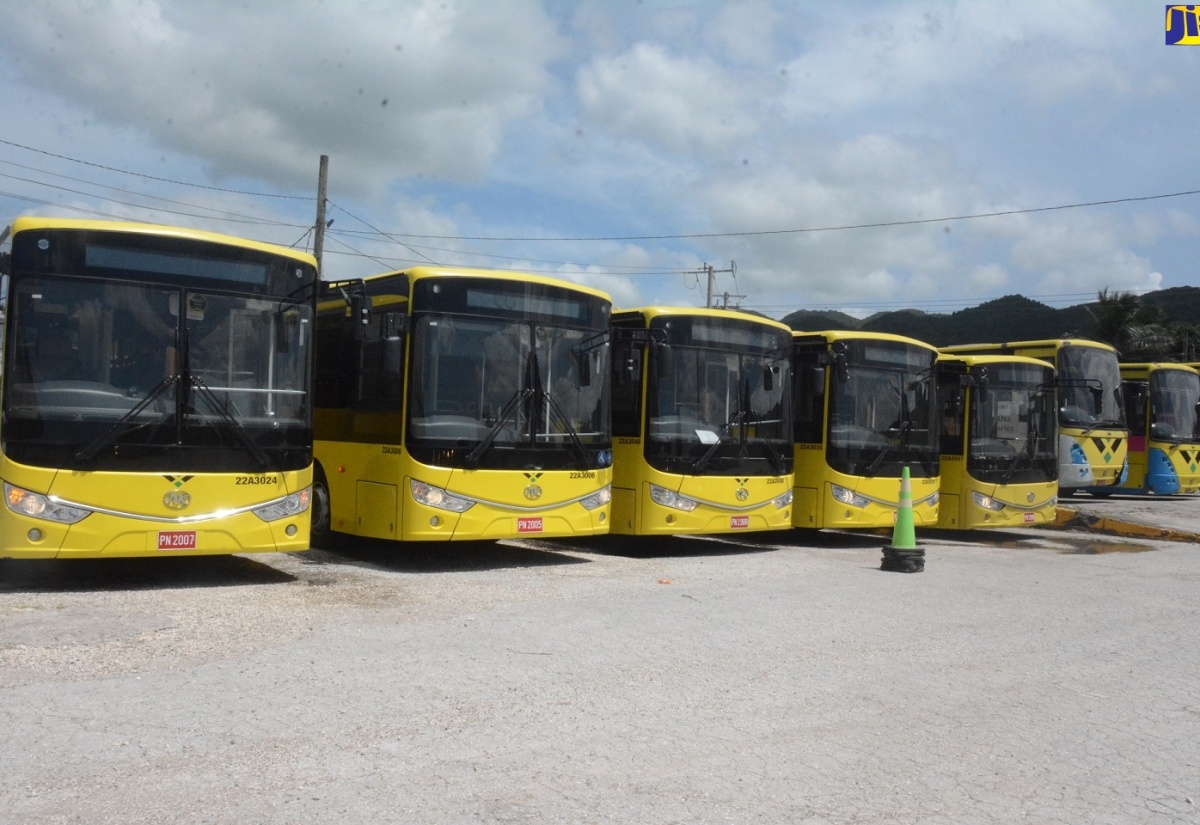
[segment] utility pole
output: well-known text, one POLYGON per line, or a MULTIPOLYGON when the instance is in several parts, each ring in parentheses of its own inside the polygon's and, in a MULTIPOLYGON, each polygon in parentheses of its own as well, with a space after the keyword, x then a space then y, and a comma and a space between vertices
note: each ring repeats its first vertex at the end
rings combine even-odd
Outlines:
MULTIPOLYGON (((721 273, 736 274, 736 264, 732 261, 729 269, 715 270, 712 266, 705 263, 702 268, 707 277, 706 304, 706 308, 715 308, 714 297, 715 273, 721 273)), ((741 298, 746 296, 730 296, 729 293, 725 293, 725 304, 728 309, 728 297, 734 297, 741 298)))
POLYGON ((326 225, 326 194, 328 171, 328 155, 321 155, 320 160, 318 186, 316 220, 314 232, 314 239, 313 254, 316 259, 318 268, 318 274, 322 273, 323 238, 326 225))

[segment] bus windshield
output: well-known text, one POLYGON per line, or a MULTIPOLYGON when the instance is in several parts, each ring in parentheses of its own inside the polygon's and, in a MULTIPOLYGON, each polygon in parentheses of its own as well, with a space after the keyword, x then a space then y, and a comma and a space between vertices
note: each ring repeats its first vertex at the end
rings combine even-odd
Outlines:
POLYGON ((649 374, 652 379, 648 402, 647 437, 644 449, 645 459, 653 468, 669 473, 725 475, 785 475, 792 472, 790 367, 788 363, 791 336, 787 331, 726 319, 690 319, 673 319, 657 325, 666 332, 665 338, 651 346, 649 374))
POLYGON ((571 469, 596 468, 598 452, 609 450, 611 442, 607 391, 609 344, 607 332, 571 326, 525 320, 441 313, 418 315, 414 323, 411 356, 412 371, 407 440, 409 450, 418 461, 441 466, 496 469, 571 469))
POLYGON ((9 303, 7 376, 3 404, 6 453, 20 463, 77 470, 178 470, 241 472, 301 469, 311 460, 307 336, 311 335, 311 305, 263 297, 225 294, 200 288, 183 288, 148 282, 88 279, 43 274, 15 281, 9 303))
POLYGON ((831 383, 829 437, 826 460, 834 470, 850 475, 899 477, 904 466, 908 466, 914 476, 932 477, 938 474, 936 431, 934 424, 935 405, 931 398, 933 370, 937 352, 900 342, 866 340, 843 342, 845 349, 837 358, 844 358, 844 368, 837 368, 831 383))
POLYGON ((1057 479, 1056 433, 1050 369, 1020 364, 988 364, 986 383, 978 381, 972 394, 968 472, 979 481, 1002 484, 1047 482, 1057 479))
POLYGON ((1193 442, 1200 438, 1200 422, 1198 418, 1198 405, 1200 401, 1200 376, 1179 369, 1158 369, 1150 372, 1151 436, 1154 440, 1178 443, 1193 442))
POLYGON ((1059 425, 1065 427, 1082 427, 1088 429, 1105 427, 1122 428, 1126 427, 1118 358, 1111 350, 1080 346, 1062 346, 1057 360, 1059 393, 1059 425))

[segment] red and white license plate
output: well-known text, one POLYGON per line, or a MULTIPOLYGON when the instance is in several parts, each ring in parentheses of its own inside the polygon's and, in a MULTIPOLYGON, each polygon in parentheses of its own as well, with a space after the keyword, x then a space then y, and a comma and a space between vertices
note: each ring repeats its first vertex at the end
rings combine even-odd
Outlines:
POLYGON ((750 523, 750 516, 735 516, 730 518, 730 525, 731 529, 737 529, 748 528, 750 523))
POLYGON ((1024 523, 1031 524, 1035 522, 1035 514, 1031 512, 1024 513, 1024 523))
POLYGON ((539 533, 543 531, 543 517, 530 517, 520 518, 517 519, 517 533, 539 533))
POLYGON ((195 550, 197 546, 197 533, 194 529, 186 531, 159 531, 158 536, 158 550, 195 550))

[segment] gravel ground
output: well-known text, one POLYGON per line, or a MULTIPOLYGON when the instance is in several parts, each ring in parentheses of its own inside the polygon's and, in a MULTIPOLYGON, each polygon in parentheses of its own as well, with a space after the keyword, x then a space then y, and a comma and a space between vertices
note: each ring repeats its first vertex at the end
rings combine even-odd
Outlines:
MULTIPOLYGON (((796 531, 723 540, 536 542, 402 548, 371 542, 292 555, 63 563, 0 561, 0 823, 176 823, 417 822, 1158 823, 1195 822, 1200 783, 1200 655, 1200 548, 1189 544, 1060 531, 918 534, 927 555, 923 574, 880 572, 882 537, 796 531)), ((1200 527, 1176 501, 1170 518, 1200 527)))

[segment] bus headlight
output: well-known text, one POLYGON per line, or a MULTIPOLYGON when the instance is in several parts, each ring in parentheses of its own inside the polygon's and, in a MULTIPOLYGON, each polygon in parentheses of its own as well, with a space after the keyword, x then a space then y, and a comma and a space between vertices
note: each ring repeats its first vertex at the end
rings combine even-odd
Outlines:
POLYGON ((443 489, 429 485, 414 479, 410 479, 410 487, 413 498, 419 503, 428 506, 457 513, 463 513, 475 505, 474 501, 452 494, 443 489))
POLYGON ((972 491, 972 498, 975 505, 983 509, 995 512, 1002 511, 1006 506, 1004 503, 997 501, 993 498, 982 494, 978 492, 972 491))
POLYGON ((869 499, 856 493, 853 491, 835 484, 831 484, 831 490, 833 498, 840 503, 860 508, 865 508, 869 503, 869 499))
POLYGON ((659 505, 687 512, 695 510, 699 503, 672 491, 654 484, 650 484, 650 494, 653 501, 659 505))
POLYGON ((256 515, 265 522, 270 522, 300 514, 308 510, 311 502, 311 487, 306 487, 305 489, 276 500, 266 505, 252 510, 256 515))
POLYGON ((8 507, 14 513, 35 518, 67 524, 77 523, 91 514, 90 510, 66 505, 55 501, 52 498, 17 487, 6 482, 4 486, 5 500, 8 507))
POLYGON ((772 503, 778 510, 791 505, 793 499, 793 492, 789 489, 786 493, 772 500, 772 503))
POLYGON ((580 500, 581 505, 588 510, 594 510, 600 507, 608 504, 611 500, 611 485, 606 485, 598 491, 580 500))

